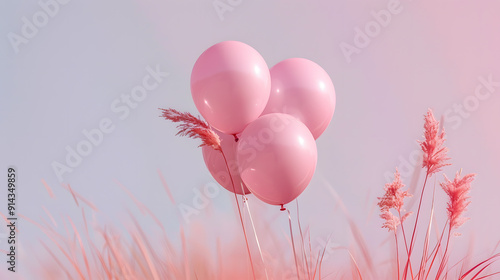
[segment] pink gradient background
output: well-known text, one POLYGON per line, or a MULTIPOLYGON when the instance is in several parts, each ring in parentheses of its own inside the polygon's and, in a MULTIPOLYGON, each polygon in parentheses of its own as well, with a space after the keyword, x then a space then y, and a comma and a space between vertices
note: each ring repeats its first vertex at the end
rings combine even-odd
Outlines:
MULTIPOLYGON (((177 203, 191 204, 194 189, 213 181, 195 141, 175 137, 175 127, 159 118, 158 107, 170 107, 197 114, 189 89, 189 79, 193 63, 207 47, 224 40, 240 40, 252 46, 261 53, 269 66, 289 57, 303 57, 315 61, 329 73, 336 88, 337 104, 332 123, 317 141, 318 165, 311 184, 299 198, 301 223, 310 227, 312 237, 325 238, 331 233, 333 242, 347 246, 354 242, 345 217, 326 185, 331 185, 365 236, 374 256, 386 257, 391 245, 379 245, 390 236, 381 226, 375 197, 382 195, 386 172, 391 172, 418 147, 416 142, 422 135, 423 115, 430 106, 438 118, 473 94, 480 77, 491 77, 500 83, 500 1, 399 1, 402 9, 379 34, 348 63, 339 46, 343 41, 352 45, 356 27, 362 28, 373 19, 370 12, 385 9, 390 1, 243 1, 220 20, 210 1, 116 1, 71 1, 15 55, 7 39, 0 42, 0 132, 0 166, 4 169, 13 163, 19 170, 19 212, 33 218, 41 217, 41 206, 46 206, 57 217, 81 215, 69 194, 61 188, 51 166, 52 161, 64 161, 66 144, 73 147, 83 138, 82 129, 93 129, 104 116, 112 118, 117 128, 71 173, 65 174, 64 181, 100 208, 102 222, 127 222, 123 210, 135 206, 113 180, 119 180, 140 200, 147 204, 166 226, 173 240, 177 240, 180 226, 190 227, 176 217, 177 205, 172 205, 165 194, 157 173, 158 168, 163 173, 177 203), (146 66, 157 64, 171 75, 121 122, 108 107, 112 101, 141 82, 146 66), (58 201, 51 199, 41 183, 42 177, 53 188, 58 201)), ((472 185, 471 204, 465 215, 471 219, 459 230, 462 234, 455 243, 456 252, 464 251, 472 239, 477 256, 484 256, 500 241, 500 86, 454 129, 456 123, 447 117, 444 124, 453 165, 443 170, 450 177, 462 167, 464 172, 479 174, 472 185)), ((211 200, 210 207, 192 219, 218 225, 205 229, 208 235, 231 238, 238 235, 238 220, 232 207, 233 197, 221 187, 221 195, 211 200)), ((30 16, 39 9, 35 2, 27 4, 11 2, 0 4, 0 34, 19 33, 23 16, 30 16)), ((250 202, 255 212, 275 221, 268 230, 279 233, 287 231, 287 217, 275 207, 268 206, 252 197, 250 202)), ((20 268, 26 273, 31 247, 44 234, 27 222, 19 235, 26 266, 20 268)), ((437 183, 443 178, 441 174, 436 177, 437 223, 444 223, 445 199, 437 183)), ((5 189, 0 189, 0 207, 4 208, 5 189)), ((145 221, 145 229, 153 225, 145 221)))

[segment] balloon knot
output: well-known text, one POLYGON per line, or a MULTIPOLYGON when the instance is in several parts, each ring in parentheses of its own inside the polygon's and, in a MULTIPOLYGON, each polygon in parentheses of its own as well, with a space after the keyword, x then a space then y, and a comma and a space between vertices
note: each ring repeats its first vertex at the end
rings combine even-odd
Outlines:
POLYGON ((233 134, 235 141, 236 142, 240 141, 239 140, 239 139, 236 134, 233 134))
POLYGON ((281 208, 280 211, 285 211, 286 209, 283 204, 281 204, 281 208))

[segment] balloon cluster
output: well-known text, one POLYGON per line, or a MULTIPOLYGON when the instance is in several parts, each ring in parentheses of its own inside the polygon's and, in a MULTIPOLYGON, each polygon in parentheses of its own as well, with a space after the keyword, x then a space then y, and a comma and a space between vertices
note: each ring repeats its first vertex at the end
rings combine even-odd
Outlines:
POLYGON ((209 146, 203 146, 204 161, 212 176, 226 189, 237 194, 247 194, 252 193, 261 200, 272 205, 284 205, 298 197, 308 185, 315 171, 317 159, 317 150, 315 140, 322 134, 329 124, 334 112, 336 100, 334 86, 327 72, 311 60, 300 58, 292 58, 281 61, 270 69, 261 55, 249 45, 235 41, 225 41, 212 46, 202 53, 194 65, 191 76, 191 90, 193 99, 198 110, 220 137, 222 152, 209 146))

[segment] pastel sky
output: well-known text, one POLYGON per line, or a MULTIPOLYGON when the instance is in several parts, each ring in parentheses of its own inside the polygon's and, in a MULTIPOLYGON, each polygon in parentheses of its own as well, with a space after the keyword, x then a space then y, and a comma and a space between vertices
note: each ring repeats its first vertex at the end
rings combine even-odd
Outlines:
MULTIPOLYGON (((478 254, 484 254, 499 241, 500 225, 495 219, 500 213, 500 38, 499 1, 493 1, 310 1, 291 0, 263 1, 157 1, 80 1, 74 0, 58 6, 37 31, 23 29, 24 17, 31 22, 44 20, 33 16, 44 9, 36 2, 3 1, 0 5, 0 33, 5 38, 0 43, 0 167, 16 166, 19 176, 18 199, 20 213, 32 219, 46 219, 42 205, 58 218, 77 217, 82 213, 61 183, 67 184, 98 207, 100 223, 128 223, 125 208, 141 216, 120 184, 151 209, 166 227, 173 240, 178 240, 180 226, 190 227, 176 215, 180 204, 192 205, 194 190, 214 182, 204 164, 199 143, 193 140, 177 137, 175 126, 159 118, 159 108, 169 107, 198 114, 191 98, 189 80, 194 62, 205 49, 223 40, 238 40, 253 46, 265 59, 269 68, 285 58, 302 57, 315 61, 329 73, 336 90, 337 106, 330 126, 317 141, 318 161, 316 172, 308 188, 299 198, 301 224, 309 226, 312 235, 324 239, 331 233, 335 243, 347 246, 354 242, 339 201, 331 196, 330 184, 354 221, 359 225, 375 255, 388 236, 378 216, 377 197, 382 195, 386 178, 397 166, 404 171, 403 180, 409 184, 413 168, 407 164, 418 149, 417 140, 422 138, 423 116, 429 107, 443 120, 453 165, 442 170, 450 178, 457 170, 478 175, 472 186, 471 204, 465 215, 471 219, 459 230, 462 234, 456 248, 463 251, 472 239, 478 254), (103 121, 108 130, 101 142, 60 180, 54 170, 54 162, 65 163, 69 147, 74 150, 85 137, 84 132, 101 127, 103 121), (117 107, 124 105, 121 95, 127 94, 153 71, 160 72, 156 86, 134 107, 117 113, 117 107), (158 173, 162 173, 175 199, 176 206, 167 198, 158 173), (42 179, 52 188, 56 198, 50 198, 42 179), (218 2, 225 3, 227 10, 217 10, 218 2)), ((210 207, 192 218, 203 223, 211 236, 232 237, 240 233, 231 195, 222 187, 218 196, 210 200, 210 207)), ((250 202, 256 213, 253 217, 275 221, 270 229, 280 234, 287 231, 287 216, 251 196, 250 202)), ((22 251, 45 235, 26 221, 19 235, 22 251)), ((440 172, 431 183, 436 189, 436 222, 444 222, 446 199, 438 184, 443 179, 440 172)), ((6 189, 0 189, 0 212, 5 211, 6 189)), ((146 218, 144 228, 155 226, 146 218)))

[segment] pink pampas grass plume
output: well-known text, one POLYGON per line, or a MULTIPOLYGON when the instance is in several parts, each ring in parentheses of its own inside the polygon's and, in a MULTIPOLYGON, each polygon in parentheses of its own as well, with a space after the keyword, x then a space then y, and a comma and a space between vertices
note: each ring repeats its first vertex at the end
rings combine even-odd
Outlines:
POLYGON ((457 228, 463 224, 467 219, 461 216, 467 207, 470 203, 468 194, 471 187, 471 182, 475 179, 476 174, 468 174, 462 177, 461 176, 461 172, 457 172, 455 178, 451 182, 444 174, 445 182, 441 183, 440 184, 443 190, 445 191, 449 198, 447 209, 448 216, 450 223, 450 228, 457 228))
POLYGON ((425 122, 424 127, 424 141, 419 141, 421 147, 424 154, 422 167, 427 169, 428 176, 429 175, 440 171, 442 167, 449 165, 451 164, 445 163, 449 159, 446 154, 448 150, 443 144, 445 140, 445 132, 443 128, 439 134, 439 123, 434 117, 432 110, 428 108, 428 111, 424 118, 425 122))
POLYGON ((389 210, 386 210, 381 213, 380 217, 385 220, 384 225, 383 223, 382 228, 386 228, 390 231, 392 231, 396 232, 397 228, 397 227, 400 223, 400 222, 399 218, 393 215, 389 210))
POLYGON ((400 191, 405 185, 402 183, 399 171, 396 168, 396 170, 393 182, 386 184, 384 189, 385 193, 383 197, 379 197, 379 202, 378 204, 381 210, 394 209, 400 212, 404 204, 404 197, 411 197, 411 194, 408 193, 408 191, 400 191))
POLYGON ((401 212, 405 210, 403 209, 404 203, 404 198, 412 196, 406 191, 401 190, 405 185, 402 183, 399 171, 396 168, 396 170, 393 182, 386 184, 384 188, 385 192, 384 196, 377 198, 379 199, 378 206, 380 207, 381 213, 380 217, 385 220, 382 228, 387 228, 387 229, 396 231, 397 226, 412 213, 410 212, 401 217, 401 212), (399 218, 393 215, 390 211, 390 209, 394 209, 398 212, 399 218))
POLYGON ((164 113, 160 116, 175 123, 181 123, 177 127, 179 130, 176 135, 187 136, 194 139, 198 138, 202 140, 202 144, 199 146, 209 146, 216 150, 222 150, 220 145, 221 141, 218 135, 213 131, 208 123, 202 120, 198 117, 193 116, 191 113, 182 113, 174 109, 160 109, 164 113))

